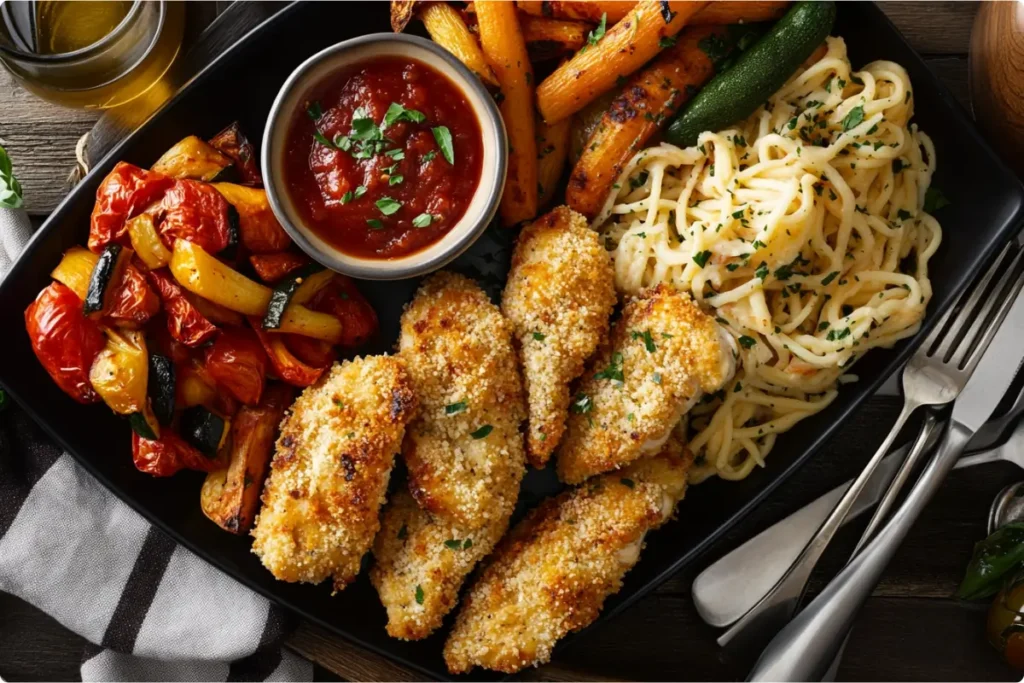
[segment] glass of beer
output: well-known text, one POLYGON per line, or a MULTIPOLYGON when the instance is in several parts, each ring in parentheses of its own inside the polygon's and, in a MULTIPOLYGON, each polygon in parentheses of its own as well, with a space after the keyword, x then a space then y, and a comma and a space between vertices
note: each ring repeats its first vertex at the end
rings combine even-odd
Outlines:
POLYGON ((185 13, 184 3, 166 0, 8 0, 0 4, 0 60, 24 87, 44 99, 69 107, 102 109, 125 108, 151 112, 173 92, 173 68, 181 47, 185 13))

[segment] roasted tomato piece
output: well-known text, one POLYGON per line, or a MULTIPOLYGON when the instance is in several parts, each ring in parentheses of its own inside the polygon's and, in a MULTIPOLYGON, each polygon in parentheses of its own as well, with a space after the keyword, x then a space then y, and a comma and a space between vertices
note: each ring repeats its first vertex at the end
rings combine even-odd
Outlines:
POLYGON ((240 238, 241 244, 251 253, 271 253, 286 250, 292 243, 290 238, 278 221, 272 210, 265 190, 232 183, 215 183, 214 186, 238 213, 240 238))
POLYGON ((289 273, 309 263, 309 258, 302 254, 286 251, 266 254, 252 254, 249 258, 250 262, 260 279, 268 283, 273 283, 279 280, 289 273))
POLYGON ((259 340, 253 331, 245 328, 230 328, 222 330, 215 341, 205 352, 205 367, 210 376, 216 381, 217 385, 246 405, 258 405, 264 386, 268 360, 259 340))
POLYGON ((336 348, 328 342, 297 334, 281 334, 288 349, 302 362, 313 367, 326 367, 331 365, 337 358, 336 348))
POLYGON ((138 329, 160 310, 160 299, 156 292, 147 284, 145 276, 133 265, 128 265, 126 269, 121 282, 114 291, 112 297, 113 302, 108 316, 116 325, 138 329))
POLYGON ((313 297, 308 306, 313 310, 335 315, 343 324, 344 332, 340 345, 348 347, 359 346, 375 335, 378 329, 378 320, 374 309, 358 290, 351 279, 343 275, 337 275, 313 297))
POLYGON ((261 174, 257 165, 257 160, 254 147, 242 132, 238 123, 234 122, 210 140, 209 144, 223 154, 234 160, 236 169, 243 184, 258 187, 263 187, 261 174))
POLYGON ((160 477, 173 475, 183 469, 191 469, 206 472, 214 471, 226 465, 221 458, 209 458, 188 443, 181 437, 170 429, 162 429, 160 438, 156 440, 145 439, 133 432, 132 441, 134 465, 142 472, 160 477))
POLYGON ((199 312, 197 308, 185 297, 182 289, 164 269, 148 272, 147 277, 157 292, 163 304, 167 319, 167 328, 174 339, 187 346, 199 346, 211 340, 218 332, 218 328, 199 312))
POLYGON ((60 388, 79 403, 92 403, 101 399, 90 383, 89 375, 94 359, 106 345, 106 338, 98 324, 83 315, 81 299, 68 287, 58 282, 53 282, 39 294, 36 300, 25 310, 26 328, 34 351, 40 362, 60 388))
POLYGON ((147 326, 147 347, 157 353, 171 359, 174 364, 189 363, 194 356, 191 349, 187 346, 174 339, 170 332, 169 327, 162 318, 162 315, 154 319, 152 325, 147 326))
POLYGON ((96 199, 90 222, 90 233, 87 245, 91 251, 98 253, 109 243, 117 242, 129 247, 126 225, 128 219, 141 212, 148 205, 159 198, 175 181, 161 174, 146 170, 124 162, 119 162, 103 181, 97 190, 96 199))
POLYGON ((197 244, 210 254, 215 254, 237 242, 237 214, 220 193, 207 183, 188 179, 179 179, 165 192, 160 208, 163 218, 158 228, 167 249, 173 249, 174 239, 182 239, 197 244), (229 211, 234 212, 236 225, 232 226, 229 211))
POLYGON ((250 324, 268 357, 276 375, 282 380, 291 385, 302 388, 309 386, 317 381, 326 370, 326 366, 316 367, 309 366, 293 355, 284 342, 283 335, 264 331, 260 319, 253 317, 249 317, 250 324))

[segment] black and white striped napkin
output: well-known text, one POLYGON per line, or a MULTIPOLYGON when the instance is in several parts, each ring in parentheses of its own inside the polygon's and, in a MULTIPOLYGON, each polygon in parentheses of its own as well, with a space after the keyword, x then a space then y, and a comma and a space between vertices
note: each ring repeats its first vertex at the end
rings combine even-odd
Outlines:
MULTIPOLYGON (((71 456, 53 445, 38 426, 13 405, 0 416, 0 589, 25 599, 95 645, 84 654, 81 674, 84 681, 296 681, 313 679, 312 663, 280 647, 289 622, 288 614, 170 540, 84 471, 71 456)), ((31 232, 27 216, 21 211, 0 208, 0 281, 31 232)))

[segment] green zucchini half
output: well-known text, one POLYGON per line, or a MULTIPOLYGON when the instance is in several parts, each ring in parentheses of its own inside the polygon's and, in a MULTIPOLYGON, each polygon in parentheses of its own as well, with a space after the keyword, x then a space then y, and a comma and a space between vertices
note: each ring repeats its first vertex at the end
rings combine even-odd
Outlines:
POLYGON ((94 317, 98 317, 108 310, 113 292, 122 279, 126 267, 130 260, 132 252, 118 244, 111 244, 107 245, 101 253, 91 274, 83 306, 83 314, 94 317))
POLYGON ((180 429, 181 436, 190 444, 210 459, 216 458, 220 446, 224 437, 226 429, 226 423, 224 419, 202 406, 197 405, 187 409, 181 414, 180 429))
POLYGON ((168 425, 173 421, 175 404, 175 374, 173 362, 165 356, 155 353, 150 353, 148 361, 149 369, 147 388, 148 398, 157 421, 162 425, 168 425))
POLYGON ((284 313, 296 291, 304 279, 322 270, 323 266, 316 263, 311 263, 295 271, 284 278, 276 285, 272 293, 262 324, 264 329, 276 329, 280 328, 284 313))

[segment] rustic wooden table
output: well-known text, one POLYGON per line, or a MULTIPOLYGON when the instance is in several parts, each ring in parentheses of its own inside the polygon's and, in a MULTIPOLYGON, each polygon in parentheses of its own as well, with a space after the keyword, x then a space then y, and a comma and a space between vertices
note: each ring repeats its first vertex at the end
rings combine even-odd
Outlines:
MULTIPOLYGON (((983 639, 986 603, 960 603, 950 597, 970 556, 973 543, 984 535, 986 514, 991 499, 1004 486, 1022 477, 1013 465, 999 464, 954 473, 916 526, 860 616, 839 672, 839 680, 1018 680, 983 639)), ((896 400, 879 398, 869 403, 828 447, 707 553, 706 559, 675 577, 614 621, 597 627, 549 664, 523 677, 536 680, 715 680, 742 679, 746 671, 737 663, 724 660, 714 642, 716 631, 702 623, 691 603, 688 589, 694 576, 705 564, 855 473, 895 417, 896 400)), ((44 217, 65 194, 76 142, 94 123, 96 114, 61 109, 32 98, 0 70, 0 142, 11 153, 31 214, 44 217)), ((76 680, 84 641, 29 605, 0 592, 0 676, 8 680, 76 680)), ((954 2, 883 2, 883 8, 960 100, 968 108, 966 53, 975 4, 954 2)), ((314 626, 303 623, 289 640, 289 645, 318 664, 317 677, 356 680, 412 680, 415 675, 314 626)), ((829 552, 813 583, 815 591, 840 567, 859 533, 859 528, 846 529, 829 552)), ((700 514, 684 508, 682 514, 700 514)))

